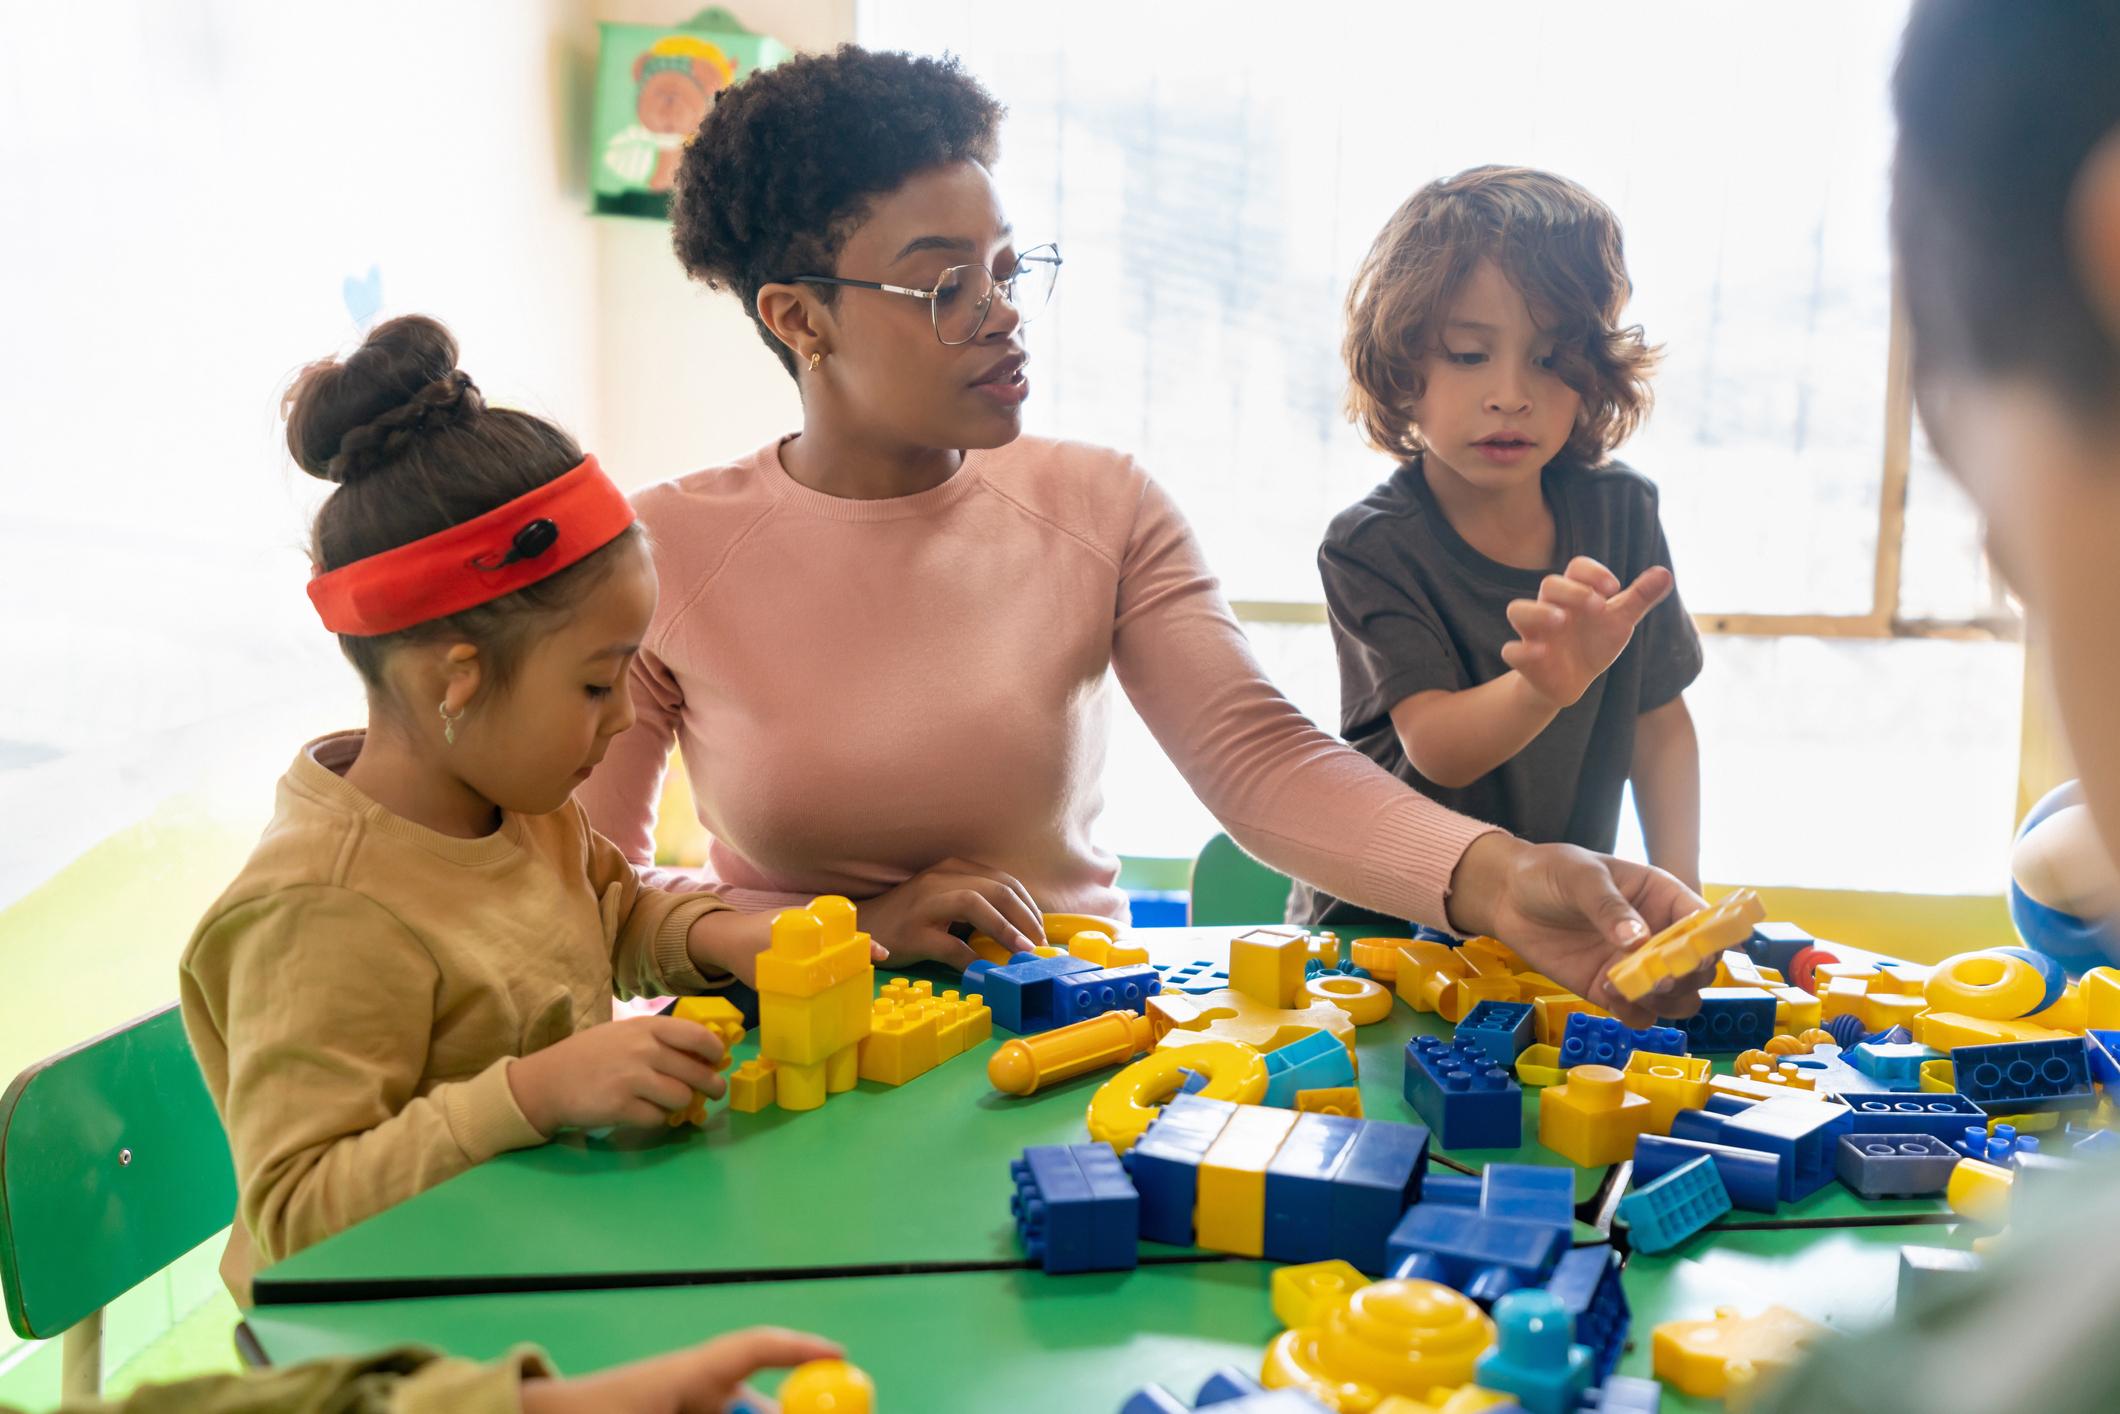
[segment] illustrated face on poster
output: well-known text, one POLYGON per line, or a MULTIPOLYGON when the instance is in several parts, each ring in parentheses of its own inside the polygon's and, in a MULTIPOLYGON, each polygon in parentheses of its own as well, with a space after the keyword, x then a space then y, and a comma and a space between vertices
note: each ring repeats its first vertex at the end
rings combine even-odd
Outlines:
POLYGON ((636 122, 613 136, 602 154, 606 167, 623 181, 656 192, 667 192, 673 184, 683 144, 705 118, 715 93, 733 81, 738 64, 716 44, 692 35, 670 35, 657 40, 633 64, 636 122))

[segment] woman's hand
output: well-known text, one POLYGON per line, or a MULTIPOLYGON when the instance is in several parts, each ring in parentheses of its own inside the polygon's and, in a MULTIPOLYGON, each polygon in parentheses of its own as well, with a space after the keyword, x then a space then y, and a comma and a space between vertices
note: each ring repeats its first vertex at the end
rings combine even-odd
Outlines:
POLYGON ((790 1367, 813 1360, 837 1358, 843 1353, 840 1347, 819 1337, 777 1328, 761 1327, 728 1334, 692 1348, 577 1379, 527 1381, 520 1390, 523 1414, 694 1414, 722 1414, 740 1402, 752 1409, 771 1412, 778 1406, 749 1388, 745 1381, 759 1370, 790 1367))
POLYGON ((953 924, 963 923, 996 940, 1010 952, 1022 952, 1044 942, 1042 915, 1026 887, 1006 872, 975 861, 953 858, 933 866, 883 894, 857 905, 858 925, 886 950, 891 965, 903 966, 917 960, 932 960, 962 971, 976 959, 972 950, 949 930, 953 924))

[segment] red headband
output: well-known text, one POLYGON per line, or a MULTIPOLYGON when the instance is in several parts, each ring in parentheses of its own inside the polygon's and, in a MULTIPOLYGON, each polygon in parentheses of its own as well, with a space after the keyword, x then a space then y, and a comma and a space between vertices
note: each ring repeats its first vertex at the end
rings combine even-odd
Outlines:
POLYGON ((495 600, 558 573, 611 542, 636 521, 632 506, 591 456, 565 474, 469 521, 312 578, 306 589, 325 626, 337 634, 366 637, 389 634, 495 600))

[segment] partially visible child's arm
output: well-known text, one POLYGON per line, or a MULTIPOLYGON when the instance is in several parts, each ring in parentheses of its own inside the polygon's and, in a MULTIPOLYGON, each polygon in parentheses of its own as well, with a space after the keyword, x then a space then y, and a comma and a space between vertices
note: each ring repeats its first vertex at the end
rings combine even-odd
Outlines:
POLYGON ((1397 703, 1389 714, 1401 745, 1416 771, 1438 786, 1451 789, 1465 787, 1517 755, 1555 719, 1562 706, 1544 698, 1514 669, 1500 677, 1461 691, 1438 689, 1420 692, 1397 703))
POLYGON ((1700 763, 1697 733, 1682 695, 1641 715, 1637 723, 1631 774, 1637 812, 1651 863, 1677 877, 1696 893, 1700 892, 1699 847, 1700 825, 1700 763))

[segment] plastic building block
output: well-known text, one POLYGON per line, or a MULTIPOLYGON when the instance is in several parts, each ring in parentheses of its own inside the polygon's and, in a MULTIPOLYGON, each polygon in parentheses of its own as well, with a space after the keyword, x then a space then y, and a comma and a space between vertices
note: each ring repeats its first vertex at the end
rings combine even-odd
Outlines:
POLYGON ((1075 974, 1103 971, 1089 961, 1065 955, 1045 956, 1019 952, 1000 965, 983 959, 974 961, 963 974, 966 991, 982 996, 992 1011, 994 1026, 1018 1034, 1035 1034, 1081 1018, 1059 1015, 1054 1006, 1054 979, 1075 974))
POLYGON ((1842 1014, 1825 1019, 1821 1027, 1834 1037, 1836 1043, 1845 1051, 1860 1043, 1866 1034, 1861 1018, 1850 1014, 1842 1014))
POLYGON ((1938 1298, 1945 1291, 1962 1287, 1968 1278, 1981 1270, 1981 1258, 1973 1252, 1941 1248, 1906 1246, 1901 1248, 1897 1285, 1897 1298, 1900 1312, 1938 1298))
POLYGON ((1701 993, 1701 1008, 1695 1015, 1672 1024, 1684 1032, 1688 1049, 1695 1053, 1735 1052, 1762 1046, 1774 1035, 1777 1005, 1774 996, 1760 989, 1735 987, 1731 988, 1705 988, 1701 993))
POLYGON ((1775 1155, 1756 1149, 1645 1134, 1636 1144, 1633 1175, 1637 1182, 1653 1180, 1695 1157, 1710 1157, 1734 1207, 1773 1214, 1779 1203, 1781 1160, 1775 1155))
MULTIPOLYGON (((1356 1119, 1300 1113, 1265 1167, 1263 1255, 1276 1262, 1314 1263, 1335 1255, 1331 1241, 1331 1206, 1333 1181, 1353 1149, 1364 1124, 1356 1119)), ((1373 1261, 1368 1270, 1377 1271, 1381 1268, 1373 1261)))
POLYGON ((1141 1012, 1145 1010, 1146 999, 1160 991, 1161 979, 1152 966, 1144 963, 1118 967, 1099 968, 1054 977, 1051 990, 1053 1025, 1060 1026, 1115 1010, 1141 1012))
POLYGON ((1753 927, 1750 935, 1741 946, 1744 952, 1760 965, 1788 976, 1791 962, 1798 953, 1815 945, 1815 939, 1800 927, 1788 922, 1762 922, 1753 927))
POLYGON ((1406 1043, 1403 1094, 1430 1129, 1439 1148, 1516 1148, 1522 1141, 1523 1091, 1506 1069, 1491 1064, 1483 1051, 1422 1035, 1406 1043))
POLYGON ((1391 1234, 1387 1247, 1388 1266, 1393 1277, 1438 1281, 1462 1291, 1484 1307, 1511 1290, 1544 1284, 1567 1245, 1567 1235, 1543 1223, 1488 1216, 1454 1205, 1425 1201, 1410 1207, 1391 1234))
POLYGON ((2120 1132, 2104 1129, 2100 1129, 2078 1138, 2070 1151, 2073 1155, 2087 1157, 2109 1154, 2120 1149, 2120 1132))
POLYGON ((871 1414, 875 1404, 875 1388, 872 1380, 863 1370, 843 1360, 828 1359, 807 1362, 794 1367, 776 1392, 781 1414, 871 1414))
POLYGON ((1565 1072, 1560 1065, 1559 1047, 1536 1043, 1524 1050, 1518 1057, 1513 1070, 1521 1087, 1543 1087, 1560 1084, 1565 1078, 1565 1072))
POLYGON ((1252 1105, 1240 1106, 1200 1162, 1194 1218, 1195 1242, 1205 1248, 1257 1257, 1263 1255, 1266 1214, 1266 1171, 1284 1141, 1301 1117, 1288 1110, 1252 1105))
POLYGON ((1867 1040, 1846 1053, 1848 1061, 1857 1069, 1897 1090, 1919 1090, 1921 1065, 1942 1058, 1940 1053, 1926 1046, 1909 1042, 1901 1043, 1867 1040))
POLYGON ((2089 1053, 2082 1037, 2070 1037, 2062 1040, 1956 1047, 1951 1056, 1960 1092, 1991 1115, 2093 1107, 2098 1100, 2090 1077, 2089 1053))
POLYGON ((1927 1134, 1869 1134, 1841 1136, 1837 1153, 1837 1174, 1843 1184, 1861 1196, 1870 1199, 1942 1194, 1961 1155, 1949 1145, 1927 1134))
POLYGON ((743 1113, 756 1113, 775 1101, 775 1068, 773 1062, 760 1058, 744 1061, 729 1074, 727 1098, 731 1109, 743 1113))
POLYGON ((1564 1084, 1545 1090, 1539 1099, 1539 1143, 1585 1168, 1619 1163, 1631 1155, 1636 1139, 1651 1127, 1652 1104, 1627 1089, 1623 1072, 1611 1066, 1589 1064, 1572 1067, 1564 1084))
POLYGON ((1852 1133, 1924 1133, 1948 1143, 1957 1140, 1969 1125, 1986 1126, 1987 1114, 1961 1094, 1921 1093, 1847 1096, 1845 1101, 1852 1117, 1852 1133))
POLYGON ((1169 1049, 1202 1041, 1235 1041, 1266 1053, 1316 1031, 1331 1031, 1354 1055, 1356 1029, 1352 1018, 1336 1006, 1320 1003, 1293 1009, 1269 1008, 1235 991, 1226 989, 1203 993, 1174 995, 1168 990, 1148 1000, 1147 1011, 1155 1023, 1159 1049, 1169 1049))
POLYGON ((1330 1259, 1276 1268, 1271 1279, 1271 1297, 1274 1316, 1286 1327, 1313 1325, 1322 1321, 1329 1311, 1372 1280, 1346 1261, 1330 1259))
POLYGON ((1654 1328, 1652 1340, 1653 1371, 1658 1379, 1685 1394, 1699 1398, 1735 1397, 1740 1400, 1761 1381, 1787 1369, 1809 1346, 1825 1335, 1827 1329, 1784 1307, 1771 1306, 1756 1316, 1740 1316, 1734 1307, 1718 1307, 1712 1320, 1666 1322, 1654 1328))
POLYGON ((1394 1005, 1394 993, 1382 983, 1370 978, 1332 972, 1322 972, 1305 981, 1299 991, 1298 1000, 1308 1004, 1321 1003, 1338 1007, 1359 1027, 1383 1021, 1390 1015, 1394 1005))
MULTIPOLYGON (((1995 950, 1958 954, 1937 965, 1925 983, 1924 994, 1930 1008, 1988 1019, 2018 1019, 2044 1009, 2060 996, 2061 986, 2057 980, 2052 998, 2047 998, 2047 978, 2034 964, 2015 950, 1995 950)), ((2058 979, 2061 970, 2046 959, 2049 964, 2058 979)))
POLYGON ((1010 1166, 1015 1189, 1010 1203, 1018 1235, 1027 1256, 1039 1262, 1048 1274, 1132 1269, 1137 1265, 1136 1244, 1139 1227, 1139 1194, 1117 1155, 1104 1144, 1029 1147, 1010 1166))
POLYGON ((1981 1223, 2000 1224, 2007 1216, 2014 1173, 2013 1169, 1963 1157, 1952 1171, 1946 1190, 1947 1204, 1959 1215, 1981 1223))
POLYGON ((1673 1127, 1673 1137, 1758 1149, 1775 1154, 1781 1162, 1779 1173, 1780 1196, 1783 1201, 1796 1201, 1833 1181, 1837 1139, 1852 1129, 1852 1119, 1847 1106, 1793 1096, 1762 1101, 1733 1115, 1719 1116, 1696 1112, 1681 1114, 1673 1127))
MULTIPOLYGON (((718 1071, 726 1069, 730 1061, 729 1051, 743 1039, 746 1032, 741 1013, 727 998, 689 996, 678 999, 669 1012, 676 1019, 691 1021, 711 1031, 723 1042, 723 1059, 712 1067, 718 1071)), ((685 1109, 669 1112, 666 1122, 672 1128, 688 1123, 699 1125, 705 1122, 706 1096, 696 1091, 691 1102, 685 1109)))
POLYGON ((1630 1243, 1635 1250, 1652 1254, 1669 1250, 1731 1211, 1731 1200, 1711 1160, 1705 1156, 1691 1159, 1623 1197, 1616 1213, 1628 1226, 1630 1243))
POLYGON ((2120 969, 2108 966, 2088 968, 2078 981, 2081 998, 2086 1008, 2086 1028, 2109 1029, 2120 1028, 2120 969))
POLYGON ((1272 1388, 1312 1390, 1338 1410, 1375 1409, 1391 1395, 1425 1402, 1438 1392, 1471 1383, 1478 1358, 1495 1343, 1493 1321, 1465 1295, 1433 1281, 1405 1279, 1372 1283, 1354 1291, 1346 1301, 1330 1304, 1317 1323, 1288 1329, 1267 1346, 1260 1378, 1272 1388))
POLYGON ((1560 1048, 1560 1059, 1563 1070, 1582 1065, 1626 1066, 1631 1055, 1638 1050, 1670 1055, 1683 1055, 1686 1051, 1686 1037, 1682 1030, 1671 1027, 1630 1028, 1614 1018, 1579 1012, 1567 1017, 1560 1048))
POLYGON ((1485 1165, 1477 1181, 1477 1204, 1482 1216, 1540 1223, 1564 1234, 1572 1234, 1574 1219, 1574 1176, 1564 1169, 1534 1164, 1493 1163, 1485 1165))
POLYGON ((1245 995, 1264 1006, 1283 1009, 1293 1008, 1304 980, 1304 964, 1309 955, 1307 935, 1300 929, 1273 927, 1252 930, 1233 939, 1229 946, 1229 989, 1245 995))
POLYGON ((1363 1113, 1359 1088, 1352 1086, 1302 1089, 1296 1092, 1294 1108, 1299 1112, 1361 1118, 1363 1113))
POLYGON ((1174 1097, 1122 1159, 1140 1197, 1140 1235, 1143 1239, 1181 1246, 1193 1244, 1198 1166, 1239 1107, 1232 1102, 1193 1095, 1174 1097))
POLYGON ((1119 1414, 1193 1414, 1195 1410, 1212 1409, 1219 1414, 1325 1414, 1329 1407, 1299 1389, 1268 1390, 1236 1367, 1225 1367, 1212 1373, 1199 1389, 1195 1402, 1188 1403, 1162 1385, 1149 1385, 1133 1393, 1121 1407, 1119 1414))
POLYGON ((1374 979, 1386 982, 1395 982, 1398 966, 1399 950, 1406 940, 1398 938, 1358 938, 1348 944, 1348 960, 1367 971, 1374 979))
POLYGON ((1648 1101, 1652 1107, 1648 1130, 1659 1134, 1668 1133, 1676 1113, 1682 1109, 1703 1108, 1708 1101, 1712 1063, 1705 1057, 1666 1056, 1655 1052, 1637 1051, 1626 1063, 1624 1073, 1628 1090, 1648 1101))
POLYGON ((1534 1008, 1530 1003, 1489 1001, 1478 1004, 1456 1027, 1453 1040, 1462 1045, 1471 1045, 1484 1052, 1495 1066, 1512 1067, 1522 1053, 1533 1044, 1534 1008))
POLYGON ((1801 1032, 1818 1027, 1823 1019, 1822 1006, 1816 997, 1808 991, 1792 985, 1779 985, 1766 988, 1776 1001, 1775 1028, 1782 1032, 1801 1032))
MULTIPOLYGON (((1115 1011, 1032 1036, 1005 1041, 989 1059, 987 1071, 990 1084, 997 1090, 1011 1095, 1030 1095, 1043 1088, 1091 1071, 1119 1065, 1150 1049, 1154 1041, 1152 1021, 1146 1015, 1115 1011)), ((991 1026, 990 1010, 986 1022, 991 1026)))
POLYGON ((1361 1122, 1352 1149, 1345 1155, 1331 1180, 1329 1253, 1363 1270, 1382 1274, 1388 1266, 1388 1239, 1408 1207, 1421 1198, 1427 1170, 1429 1132, 1421 1126, 1381 1121, 1361 1122))
POLYGON ((2120 1085, 2120 1031, 2105 1029, 2092 1029, 2085 1032, 2087 1056, 2093 1081, 2102 1086, 2120 1085))
POLYGON ((982 998, 965 998, 953 989, 936 996, 931 982, 894 978, 873 1003, 870 1032, 859 1044, 859 1073, 861 1078, 889 1085, 901 1085, 991 1037, 991 1013, 982 998))
POLYGON ((1544 1290, 1510 1292, 1497 1301, 1492 1312, 1498 1333, 1497 1344, 1477 1361, 1476 1374, 1481 1386, 1513 1395, 1526 1414, 1571 1414, 1590 1383, 1590 1350, 1573 1342, 1573 1323, 1557 1299, 1544 1290))
POLYGON ((1756 925, 1764 920, 1764 909, 1754 891, 1740 888, 1710 907, 1677 922, 1640 945, 1608 970, 1611 986, 1630 1001, 1641 1001, 1661 982, 1686 975, 1727 948, 1737 946, 1750 937, 1756 925))
POLYGON ((1584 1414, 1661 1414, 1661 1387, 1655 1380, 1615 1375, 1607 1379, 1603 1385, 1591 1391, 1581 1407, 1584 1414))
POLYGON ((1622 1288, 1619 1253, 1609 1244, 1595 1244, 1564 1251, 1545 1287, 1561 1303, 1573 1322, 1576 1341, 1590 1350, 1592 1382, 1602 1382, 1613 1374, 1624 1350, 1632 1316, 1622 1288))
POLYGON ((1268 1083, 1263 1103, 1273 1106, 1292 1107, 1298 1090, 1353 1086, 1356 1079, 1352 1058, 1337 1038, 1328 1032, 1314 1032, 1264 1054, 1268 1083))
POLYGON ((1960 1137, 1949 1146, 1959 1156, 1981 1159, 1989 1163, 2008 1166, 2016 1163, 2020 1155, 2039 1152, 2039 1139, 2030 1135, 2019 1135, 2015 1126, 1997 1123, 1992 1129, 1977 1125, 1969 1126, 1960 1137))
POLYGON ((1567 994, 1553 994, 1532 998, 1536 1042, 1558 1048, 1565 1039, 1567 1019, 1578 1013, 1604 1018, 1608 1013, 1579 997, 1567 994))
POLYGON ((826 896, 814 900, 809 908, 781 910, 772 920, 769 947, 756 958, 760 1056, 773 1063, 773 1101, 781 1110, 800 1111, 821 1107, 828 1095, 852 1089, 859 1075, 859 1044, 869 1031, 874 986, 869 935, 855 928, 855 907, 845 898, 826 896))
POLYGON ((1125 1154, 1155 1119, 1159 1110, 1178 1093, 1189 1070, 1208 1076, 1201 1096, 1253 1106, 1265 1096, 1268 1080, 1266 1061, 1255 1049, 1232 1042, 1206 1041, 1174 1051, 1158 1050, 1131 1063, 1100 1087, 1088 1105, 1087 1126, 1091 1138, 1125 1154))
POLYGON ((1150 963, 1150 956, 1146 947, 1123 945, 1115 941, 1114 936, 1101 929, 1085 929, 1067 940, 1067 949, 1070 955, 1089 962, 1100 968, 1116 968, 1150 963))

